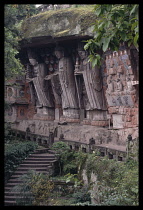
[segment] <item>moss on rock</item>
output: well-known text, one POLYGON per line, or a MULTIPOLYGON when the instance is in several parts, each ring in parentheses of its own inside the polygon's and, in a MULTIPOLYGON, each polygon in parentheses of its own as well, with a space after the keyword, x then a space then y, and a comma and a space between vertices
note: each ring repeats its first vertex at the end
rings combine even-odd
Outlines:
POLYGON ((79 34, 80 35, 93 35, 92 31, 93 27, 92 25, 95 21, 96 17, 93 11, 93 7, 82 7, 78 8, 71 8, 64 10, 63 9, 55 11, 49 11, 42 13, 40 13, 25 20, 22 25, 21 29, 23 33, 24 38, 36 37, 41 36, 50 36, 55 37, 73 35, 79 34))

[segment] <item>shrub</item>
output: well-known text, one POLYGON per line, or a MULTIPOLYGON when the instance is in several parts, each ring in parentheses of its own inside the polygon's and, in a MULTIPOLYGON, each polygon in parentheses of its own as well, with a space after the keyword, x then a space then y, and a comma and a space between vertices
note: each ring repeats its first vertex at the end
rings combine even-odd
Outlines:
POLYGON ((7 181, 11 175, 21 162, 31 153, 39 146, 34 142, 20 142, 22 143, 11 144, 7 145, 5 149, 4 159, 5 161, 5 181, 7 181))
POLYGON ((92 190, 91 189, 92 198, 97 202, 94 204, 109 205, 107 206, 116 205, 123 205, 127 206, 132 205, 138 205, 138 161, 131 159, 126 162, 121 162, 114 160, 109 160, 105 157, 100 157, 94 156, 89 154, 89 156, 86 162, 86 168, 88 177, 90 177, 92 172, 93 172, 97 175, 97 179, 96 183, 93 184, 97 186, 92 190))
POLYGON ((72 203, 83 203, 88 201, 90 204, 91 201, 90 194, 87 187, 83 186, 85 187, 82 187, 82 188, 77 191, 79 192, 75 192, 72 196, 74 198, 74 202, 72 203))
POLYGON ((61 141, 54 143, 52 147, 53 150, 55 150, 58 158, 59 165, 60 171, 60 175, 70 173, 77 173, 77 166, 75 162, 75 151, 71 151, 68 145, 65 143, 61 141))
POLYGON ((27 205, 47 205, 49 202, 49 197, 54 188, 54 184, 50 179, 49 181, 49 176, 45 175, 41 173, 37 173, 37 172, 33 170, 29 170, 28 172, 21 177, 20 176, 20 180, 23 182, 18 184, 11 190, 15 192, 20 192, 20 194, 21 196, 16 199, 17 204, 26 206, 27 205))
POLYGON ((65 143, 61 141, 60 141, 53 144, 52 149, 55 150, 58 158, 59 165, 60 171, 60 175, 64 175, 69 173, 72 174, 77 174, 78 172, 79 178, 81 173, 87 157, 88 156, 87 154, 80 151, 71 151, 70 147, 65 143))

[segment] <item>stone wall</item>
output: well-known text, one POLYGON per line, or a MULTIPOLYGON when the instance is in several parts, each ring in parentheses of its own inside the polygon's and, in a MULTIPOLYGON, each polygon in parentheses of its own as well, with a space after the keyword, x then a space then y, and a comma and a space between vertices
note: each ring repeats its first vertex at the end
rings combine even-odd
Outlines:
POLYGON ((138 135, 138 83, 138 66, 139 65, 134 65, 135 62, 137 64, 137 59, 135 59, 132 55, 135 50, 136 49, 130 49, 124 45, 123 45, 121 49, 118 51, 113 52, 109 51, 106 54, 106 67, 104 73, 104 80, 105 84, 104 88, 107 102, 108 106, 108 112, 111 124, 113 124, 113 129, 117 129, 117 132, 120 138, 126 139, 128 135, 129 134, 133 135, 133 138, 136 138, 138 135))

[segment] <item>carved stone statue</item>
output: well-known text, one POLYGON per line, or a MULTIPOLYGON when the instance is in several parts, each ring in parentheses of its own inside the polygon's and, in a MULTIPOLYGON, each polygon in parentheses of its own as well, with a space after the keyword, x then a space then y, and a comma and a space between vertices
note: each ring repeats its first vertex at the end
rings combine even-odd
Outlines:
POLYGON ((48 114, 48 108, 53 108, 54 106, 50 92, 46 92, 47 88, 45 86, 45 81, 44 79, 47 74, 46 64, 38 62, 38 57, 34 52, 29 49, 28 52, 29 61, 30 63, 33 67, 33 76, 32 80, 36 93, 38 101, 36 107, 37 105, 37 113, 42 114, 48 114))
POLYGON ((56 47, 55 52, 56 57, 59 59, 59 78, 61 86, 62 92, 61 97, 62 95, 62 102, 63 114, 65 117, 74 118, 79 118, 78 112, 78 108, 77 99, 75 82, 74 73, 74 66, 71 57, 69 57, 66 55, 64 55, 65 51, 64 48, 60 47, 56 47))
POLYGON ((102 78, 100 74, 100 72, 99 68, 95 67, 93 69, 90 62, 88 62, 88 53, 80 47, 78 49, 78 53, 81 59, 81 64, 80 68, 82 68, 84 81, 87 94, 91 109, 91 110, 95 109, 106 110, 105 99, 104 92, 103 94, 102 78))
POLYGON ((29 63, 27 63, 26 68, 26 80, 28 81, 33 77, 33 73, 31 67, 29 63))
POLYGON ((128 76, 126 79, 127 88, 126 91, 127 94, 134 94, 135 92, 135 88, 133 86, 131 82, 131 78, 128 76))
POLYGON ((120 79, 118 77, 116 85, 116 91, 119 92, 123 91, 123 85, 120 79))
POLYGON ((107 94, 109 95, 113 93, 114 91, 114 85, 111 79, 109 80, 108 81, 108 87, 106 91, 107 94))
POLYGON ((62 105, 62 101, 61 96, 62 92, 61 85, 59 79, 59 75, 58 74, 54 74, 52 78, 51 79, 52 88, 56 103, 56 104, 61 106, 62 105))
POLYGON ((51 82, 52 91, 54 96, 55 104, 55 106, 58 105, 62 106, 60 105, 62 105, 62 101, 61 96, 62 92, 61 85, 59 79, 59 73, 57 72, 46 76, 45 79, 46 80, 51 82))
POLYGON ((87 94, 84 82, 82 85, 82 91, 81 100, 83 104, 82 103, 82 108, 83 106, 86 110, 90 110, 91 109, 90 105, 87 94))

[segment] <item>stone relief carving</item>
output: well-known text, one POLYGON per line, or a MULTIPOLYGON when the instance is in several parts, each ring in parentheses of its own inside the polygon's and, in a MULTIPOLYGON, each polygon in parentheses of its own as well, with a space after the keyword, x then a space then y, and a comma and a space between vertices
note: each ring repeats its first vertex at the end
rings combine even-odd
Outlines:
POLYGON ((59 79, 58 64, 58 60, 50 48, 46 48, 44 52, 42 54, 43 59, 46 65, 47 65, 48 73, 45 77, 44 79, 46 84, 47 84, 47 89, 44 91, 47 93, 50 91, 48 90, 51 89, 51 93, 53 93, 53 98, 55 106, 61 107, 62 103, 61 94, 62 93, 61 86, 59 79), (49 87, 50 85, 50 88, 49 87))
POLYGON ((62 101, 61 96, 62 92, 61 85, 59 80, 59 76, 57 73, 55 76, 54 74, 52 78, 51 79, 51 83, 53 92, 55 99, 56 104, 58 105, 62 105, 62 101))
POLYGON ((71 113, 71 118, 73 115, 72 110, 70 114, 70 109, 78 109, 77 99, 76 90, 74 75, 74 65, 70 56, 65 55, 65 49, 62 47, 56 47, 55 52, 56 57, 59 59, 59 78, 61 86, 62 92, 61 94, 62 98, 62 107, 63 109, 68 109, 68 112, 64 111, 65 115, 68 113, 68 114, 68 118, 71 113))
POLYGON ((80 63, 81 61, 80 67, 80 71, 83 71, 83 76, 86 90, 88 98, 90 105, 92 111, 92 109, 96 109, 105 110, 106 108, 105 99, 102 86, 102 79, 100 73, 100 69, 96 67, 94 68, 93 69, 90 62, 88 62, 88 52, 86 52, 83 48, 83 47, 80 42, 78 48, 78 53, 81 60, 80 63))
POLYGON ((76 55, 76 59, 75 68, 75 74, 81 73, 80 72, 80 70, 83 70, 81 69, 80 68, 80 60, 79 55, 76 55))
POLYGON ((30 125, 29 123, 29 128, 31 133, 35 133, 35 123, 31 123, 30 125))
POLYGON ((29 81, 33 76, 32 67, 31 69, 30 63, 27 63, 26 66, 26 80, 29 81))
POLYGON ((38 99, 34 85, 32 81, 30 83, 29 81, 30 94, 31 98, 31 102, 32 102, 34 106, 40 106, 40 103, 38 99))
POLYGON ((126 91, 128 94, 133 93, 135 93, 135 89, 131 82, 131 78, 128 76, 126 79, 127 86, 127 90, 126 91))
POLYGON ((47 74, 47 69, 45 63, 39 63, 38 61, 38 57, 35 52, 29 49, 28 52, 29 61, 33 68, 33 76, 32 81, 34 85, 34 86, 37 96, 39 104, 38 106, 37 104, 37 112, 38 110, 40 114, 42 112, 41 108, 39 111, 39 107, 43 107, 45 111, 49 106, 50 108, 54 107, 53 101, 49 91, 45 93, 45 81, 44 79, 47 74))
POLYGON ((106 91, 107 94, 109 95, 113 93, 114 91, 114 82, 113 84, 112 79, 109 79, 108 82, 108 87, 106 91))
POLYGON ((116 82, 117 82, 116 85, 116 91, 119 92, 123 90, 123 85, 120 79, 118 78, 116 82))
POLYGON ((88 98, 85 86, 84 81, 82 84, 82 89, 81 94, 82 92, 81 97, 82 107, 86 109, 86 110, 90 110, 91 108, 88 98))
POLYGON ((106 59, 107 77, 107 84, 106 95, 109 106, 133 106, 134 103, 132 97, 129 95, 134 95, 135 93, 135 89, 132 84, 132 81, 134 77, 133 74, 131 66, 131 63, 126 49, 122 51, 110 53, 110 55, 106 55, 106 59))

